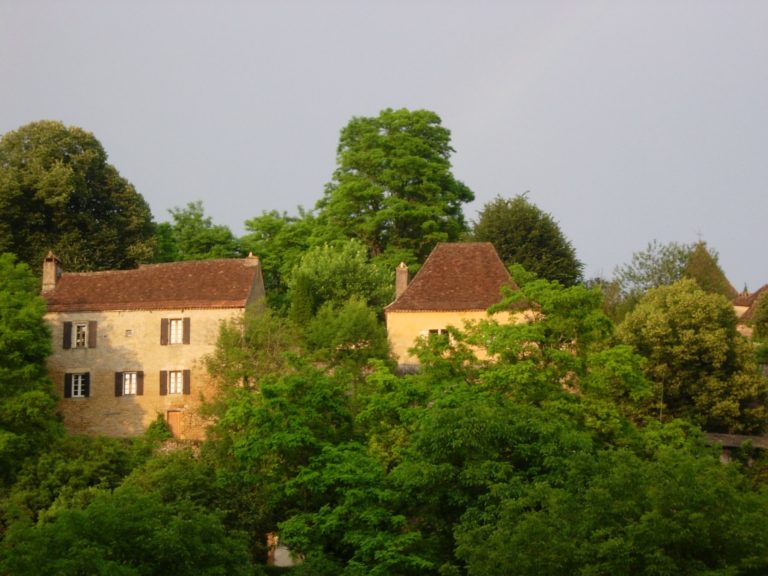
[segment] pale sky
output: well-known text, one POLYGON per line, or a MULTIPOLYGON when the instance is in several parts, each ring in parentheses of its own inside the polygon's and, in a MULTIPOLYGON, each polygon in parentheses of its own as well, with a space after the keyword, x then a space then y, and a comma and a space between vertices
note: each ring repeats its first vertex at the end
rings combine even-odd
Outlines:
POLYGON ((298 205, 312 209, 333 173, 339 132, 352 116, 375 116, 384 108, 428 109, 437 112, 452 133, 454 174, 474 191, 477 200, 464 208, 468 221, 490 200, 529 191, 529 199, 555 218, 585 264, 585 277, 607 276, 651 240, 689 242, 704 239, 720 253, 720 263, 736 289, 756 289, 768 281, 768 2, 762 0, 510 1, 216 0, 0 0, 0 134, 40 119, 54 119, 89 130, 103 143, 111 162, 149 202, 157 222, 168 220, 168 209, 200 199, 213 220, 242 235, 245 220, 272 209, 295 214, 298 205))

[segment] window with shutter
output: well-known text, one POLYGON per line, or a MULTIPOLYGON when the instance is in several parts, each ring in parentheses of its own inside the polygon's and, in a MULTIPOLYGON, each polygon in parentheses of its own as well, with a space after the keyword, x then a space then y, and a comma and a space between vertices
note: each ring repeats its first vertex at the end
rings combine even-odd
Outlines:
POLYGON ((188 316, 183 318, 167 318, 161 319, 161 345, 176 344, 190 344, 190 333, 191 321, 188 316))
POLYGON ((119 372, 115 373, 115 396, 142 395, 143 393, 143 372, 139 371, 131 371, 127 372, 119 372))
POLYGON ((65 374, 65 381, 64 398, 85 398, 89 397, 89 373, 74 373, 70 374, 65 374))

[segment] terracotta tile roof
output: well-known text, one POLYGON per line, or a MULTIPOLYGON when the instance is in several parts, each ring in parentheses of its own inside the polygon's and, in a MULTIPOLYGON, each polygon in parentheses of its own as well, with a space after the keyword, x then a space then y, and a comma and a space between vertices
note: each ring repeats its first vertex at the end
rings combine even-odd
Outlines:
POLYGON ((768 293, 768 283, 753 293, 743 293, 736 297, 732 302, 734 306, 746 307, 748 308, 739 318, 739 323, 746 323, 753 317, 756 307, 758 301, 762 295, 768 293))
POLYGON ((218 308, 241 307, 246 305, 256 283, 261 284, 261 269, 255 256, 242 259, 192 261, 147 265, 131 270, 125 270, 82 273, 63 273, 54 289, 43 294, 48 303, 48 310, 53 312, 74 311, 144 310, 188 308, 218 308))
POLYGON ((384 309, 388 312, 397 311, 439 311, 484 310, 501 300, 501 285, 516 286, 492 244, 487 243, 440 243, 433 250, 422 267, 399 298, 384 309))

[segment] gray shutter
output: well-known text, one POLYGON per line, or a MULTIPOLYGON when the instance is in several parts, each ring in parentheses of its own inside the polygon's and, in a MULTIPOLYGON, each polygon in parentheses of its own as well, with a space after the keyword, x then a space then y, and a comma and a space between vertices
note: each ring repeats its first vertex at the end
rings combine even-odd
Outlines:
POLYGON ((137 373, 137 377, 136 394, 139 395, 143 395, 144 375, 143 371, 138 371, 137 373))
POLYGON ((115 396, 117 397, 122 396, 123 392, 123 372, 115 372, 115 396))
POLYGON ((90 395, 90 373, 86 373, 84 374, 84 378, 83 393, 84 397, 89 397, 90 395))
POLYGON ((63 349, 71 349, 72 327, 72 322, 63 322, 63 349))
POLYGON ((162 396, 167 395, 167 386, 168 376, 167 371, 161 369, 160 374, 160 395, 162 396))
POLYGON ((72 398, 72 374, 64 374, 64 398, 72 398))
POLYGON ((87 346, 90 348, 95 348, 97 345, 97 328, 98 324, 97 321, 88 321, 88 341, 87 346))
POLYGON ((188 317, 183 317, 183 327, 182 344, 190 344, 190 339, 191 319, 188 317))
POLYGON ((161 326, 160 345, 168 345, 169 320, 166 317, 161 320, 161 326))
POLYGON ((188 395, 191 393, 191 375, 190 370, 183 370, 183 394, 188 395))

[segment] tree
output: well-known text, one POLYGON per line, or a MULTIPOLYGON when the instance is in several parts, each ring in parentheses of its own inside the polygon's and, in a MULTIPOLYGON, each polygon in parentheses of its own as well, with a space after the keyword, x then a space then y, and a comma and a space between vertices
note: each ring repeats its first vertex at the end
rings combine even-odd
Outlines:
POLYGON ((37 271, 49 249, 53 250, 71 271, 129 268, 152 259, 154 231, 150 209, 141 195, 107 161, 107 155, 100 143, 91 133, 53 121, 41 121, 29 124, 4 135, 0 143, 0 252, 11 252, 37 271))
POLYGON ((700 288, 706 292, 719 294, 731 300, 737 296, 735 288, 731 285, 718 263, 718 254, 713 250, 708 248, 705 242, 700 241, 693 246, 682 272, 683 277, 690 278, 696 281, 700 288))
POLYGON ((568 287, 581 281, 583 265, 576 257, 574 248, 565 237, 554 219, 529 201, 525 193, 510 199, 498 197, 483 207, 473 229, 473 235, 476 240, 491 242, 506 265, 517 264, 545 279, 558 281, 568 287))
POLYGON ((0 572, 22 576, 40 574, 112 574, 124 576, 166 574, 191 575, 252 574, 244 534, 225 529, 219 514, 208 511, 183 498, 171 503, 163 502, 159 494, 129 486, 112 492, 96 490, 85 507, 64 508, 49 520, 34 525, 18 524, 10 529, 4 541, 0 572))
POLYGON ((749 344, 736 330, 736 318, 731 303, 721 295, 704 292, 693 280, 685 279, 672 284, 649 290, 618 328, 618 335, 624 342, 633 346, 646 360, 645 374, 655 386, 654 398, 659 418, 682 417, 687 418, 711 431, 747 432, 760 430, 764 425, 768 392, 768 382, 758 374, 749 344))
POLYGON ((249 251, 259 256, 262 264, 265 289, 269 306, 282 312, 288 308, 287 294, 288 288, 287 283, 291 272, 309 247, 316 244, 315 233, 317 226, 313 215, 299 208, 299 215, 294 217, 276 211, 266 212, 245 222, 245 226, 248 233, 240 239, 243 251, 249 251))
POLYGON ((631 298, 638 298, 647 291, 653 288, 674 283, 682 278, 693 248, 692 246, 673 242, 663 244, 654 240, 648 244, 645 250, 633 253, 631 262, 618 267, 615 272, 615 278, 618 282, 624 295, 631 298))
POLYGON ((155 261, 163 262, 225 258, 232 258, 240 256, 240 252, 238 242, 228 227, 221 225, 214 225, 210 217, 205 216, 202 201, 190 202, 183 208, 176 207, 169 211, 174 223, 161 223, 158 227, 158 246, 159 250, 155 261))
POLYGON ((45 364, 51 349, 50 332, 44 320, 45 302, 39 295, 39 282, 24 263, 16 263, 13 254, 1 254, 0 259, 0 471, 0 481, 10 481, 25 457, 34 455, 60 432, 56 411, 56 402, 45 364))
POLYGON ((318 218, 328 238, 356 238, 366 246, 371 256, 381 259, 392 268, 402 261, 423 261, 437 242, 457 240, 466 229, 461 205, 474 199, 473 192, 451 174, 450 156, 453 151, 450 145, 450 131, 442 126, 438 115, 427 110, 385 109, 376 117, 354 117, 342 131, 337 151, 337 168, 321 199, 317 204, 318 218))
POLYGON ((330 245, 317 246, 307 251, 292 272, 288 284, 291 317, 299 324, 307 323, 318 311, 323 304, 328 303, 336 307, 340 307, 351 298, 357 298, 373 308, 380 309, 392 300, 394 289, 393 275, 392 271, 369 261, 363 244, 355 240, 349 240, 330 245))
POLYGON ((755 305, 755 309, 751 320, 754 328, 754 336, 758 339, 763 340, 768 339, 768 297, 766 297, 767 292, 765 292, 759 296, 755 305))

